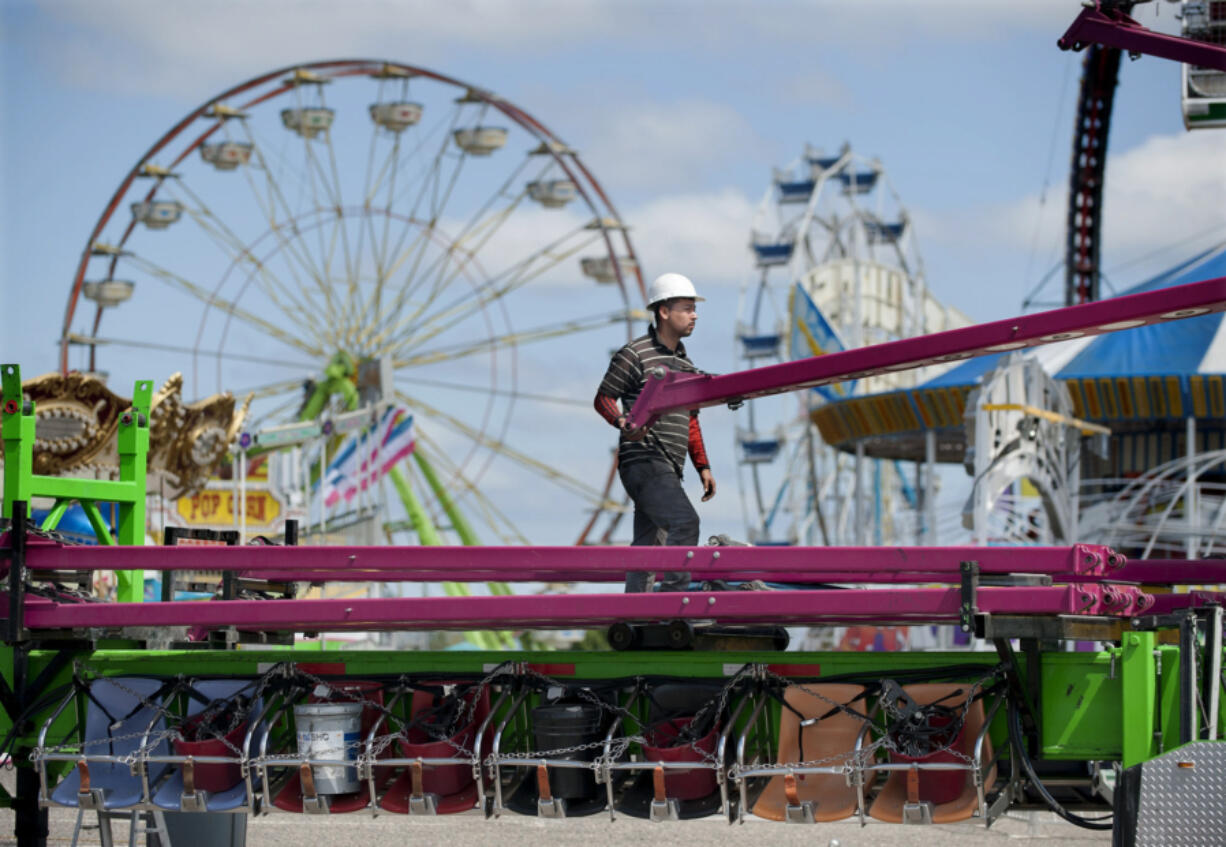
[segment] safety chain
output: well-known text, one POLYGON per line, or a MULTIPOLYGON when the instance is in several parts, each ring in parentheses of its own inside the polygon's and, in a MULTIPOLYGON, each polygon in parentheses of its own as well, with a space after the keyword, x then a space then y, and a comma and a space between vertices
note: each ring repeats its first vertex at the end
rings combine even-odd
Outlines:
MULTIPOLYGON (((230 708, 233 698, 219 699, 190 717, 172 712, 167 706, 184 688, 192 688, 190 678, 177 676, 162 702, 152 701, 114 677, 109 677, 80 661, 74 663, 74 677, 104 679, 141 705, 137 709, 149 709, 175 726, 148 732, 143 728, 121 735, 36 747, 30 755, 31 761, 71 748, 82 752, 94 745, 145 739, 139 747, 116 760, 133 768, 165 742, 184 741, 181 722, 190 720, 207 729, 207 736, 221 741, 232 754, 252 768, 283 756, 252 757, 244 760, 243 752, 227 737, 247 719, 276 680, 322 687, 334 698, 343 698, 376 710, 399 726, 395 731, 375 736, 364 755, 365 738, 344 745, 371 763, 399 739, 405 739, 414 722, 403 723, 384 704, 290 664, 278 663, 234 695, 248 697, 246 708, 230 708), (224 726, 209 725, 213 717, 230 711, 224 726)), ((604 700, 589 688, 559 681, 521 663, 507 661, 495 667, 467 690, 450 722, 438 730, 460 758, 475 760, 477 741, 472 738, 471 749, 454 740, 461 729, 471 725, 485 690, 505 676, 571 691, 575 697, 623 720, 641 721, 625 707, 604 700)), ((791 769, 824 768, 841 762, 844 775, 871 767, 881 750, 915 759, 918 749, 897 740, 888 723, 900 724, 907 715, 890 697, 879 698, 887 720, 886 731, 860 749, 788 764, 791 769)), ((692 717, 690 726, 700 726, 714 708, 715 726, 727 710, 730 696, 747 677, 796 689, 865 724, 874 723, 869 717, 805 684, 797 684, 762 665, 746 664, 692 717)), ((645 732, 547 750, 512 751, 488 756, 483 765, 493 771, 499 759, 525 761, 564 757, 596 750, 604 751, 588 764, 596 774, 624 757, 632 744, 648 745, 645 732)), ((946 753, 974 767, 975 761, 956 747, 974 701, 1002 672, 997 668, 968 685, 961 709, 937 735, 946 739, 943 745, 926 749, 922 756, 946 753)), ((698 757, 695 761, 712 767, 720 761, 715 753, 698 748, 698 738, 691 738, 687 746, 698 757)), ((751 767, 733 763, 727 776, 734 780, 751 767)), ((403 675, 393 686, 411 687, 411 681, 403 675)), ((643 686, 642 678, 634 679, 635 688, 643 686)), ((117 728, 127 716, 111 726, 117 728)), ((918 708, 930 709, 933 703, 918 708)))
MULTIPOLYGON (((886 731, 857 751, 846 751, 823 758, 788 763, 786 767, 795 769, 822 768, 842 762, 842 772, 845 777, 871 767, 879 751, 884 750, 913 758, 909 753, 899 748, 891 736, 891 732, 886 731)), ((978 691, 984 688, 986 682, 997 679, 1001 670, 997 668, 969 685, 960 715, 945 728, 950 739, 945 745, 929 750, 925 755, 948 753, 974 767, 974 759, 955 747, 978 691)), ((795 683, 763 667, 762 672, 764 679, 790 687, 796 688, 865 724, 873 722, 857 711, 803 684, 795 683)), ((897 720, 902 718, 902 713, 895 704, 882 697, 881 702, 886 715, 897 720)), ((729 778, 736 779, 742 771, 750 769, 734 764, 729 771, 729 778)))
MULTIPOLYGON (((193 688, 189 678, 180 674, 162 702, 152 700, 123 683, 119 677, 107 677, 97 669, 77 660, 74 664, 74 677, 81 679, 89 677, 95 680, 104 679, 111 685, 128 695, 139 705, 133 712, 149 709, 168 722, 175 722, 175 726, 147 732, 144 728, 120 735, 108 735, 101 738, 64 741, 58 744, 34 748, 29 758, 33 761, 38 761, 49 753, 60 753, 70 749, 78 750, 84 754, 87 749, 96 745, 108 745, 136 739, 149 739, 129 753, 116 760, 131 767, 147 758, 164 742, 186 741, 177 722, 189 720, 199 721, 202 726, 214 715, 221 713, 231 702, 227 699, 208 704, 205 709, 195 715, 183 716, 172 711, 167 706, 181 690, 193 688)), ((247 709, 233 709, 225 727, 210 729, 206 736, 221 741, 237 758, 242 759, 242 751, 228 740, 228 735, 249 718, 252 709, 261 699, 272 678, 284 674, 284 666, 277 665, 253 681, 255 688, 250 696, 247 709)), ((126 720, 126 716, 117 720, 112 729, 126 720)), ((152 721, 145 721, 145 727, 156 720, 155 716, 152 721)), ((238 697, 246 688, 234 694, 238 697)))

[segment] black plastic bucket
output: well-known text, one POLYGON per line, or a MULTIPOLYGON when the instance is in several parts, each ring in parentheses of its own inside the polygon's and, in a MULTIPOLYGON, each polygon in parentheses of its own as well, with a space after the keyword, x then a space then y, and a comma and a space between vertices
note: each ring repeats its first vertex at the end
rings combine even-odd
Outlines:
MULTIPOLYGON (((535 749, 545 754, 547 758, 592 761, 603 751, 599 747, 566 753, 549 753, 555 751, 603 740, 606 726, 606 712, 595 704, 555 704, 533 708, 531 718, 535 749)), ((571 800, 592 796, 597 790, 594 773, 589 769, 565 768, 549 768, 550 788, 553 796, 571 800)))

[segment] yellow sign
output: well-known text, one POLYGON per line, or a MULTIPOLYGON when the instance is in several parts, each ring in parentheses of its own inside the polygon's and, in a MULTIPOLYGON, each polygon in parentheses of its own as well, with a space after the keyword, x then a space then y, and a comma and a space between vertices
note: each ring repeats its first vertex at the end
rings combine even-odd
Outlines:
MULTIPOLYGON (((193 496, 179 499, 176 503, 176 511, 185 522, 192 525, 231 528, 235 526, 235 496, 233 491, 205 490, 193 496)), ((248 491, 246 497, 246 522, 249 527, 270 527, 280 514, 280 504, 269 491, 248 491)))

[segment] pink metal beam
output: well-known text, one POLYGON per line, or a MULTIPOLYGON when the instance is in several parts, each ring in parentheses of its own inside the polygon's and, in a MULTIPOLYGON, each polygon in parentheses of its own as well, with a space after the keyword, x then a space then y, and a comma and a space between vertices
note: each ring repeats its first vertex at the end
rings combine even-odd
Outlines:
MULTIPOLYGON (((263 571, 258 574, 242 571, 238 572, 241 577, 257 578, 274 582, 307 582, 320 583, 343 582, 550 582, 621 583, 628 572, 624 569, 593 568, 586 570, 515 570, 511 576, 499 571, 465 570, 380 569, 374 570, 303 570, 263 571)), ((954 584, 959 582, 959 575, 951 572, 832 571, 812 572, 783 571, 764 569, 717 569, 699 566, 690 570, 691 577, 699 581, 717 579, 735 581, 762 580, 766 582, 802 585, 818 583, 909 584, 954 584)), ((1090 577, 1060 574, 1054 580, 1060 582, 1090 577)))
POLYGON ((957 577, 962 561, 976 561, 984 574, 1034 573, 1082 578, 1109 575, 1124 565, 1124 558, 1106 546, 1081 544, 1063 547, 623 547, 288 547, 266 546, 215 547, 132 547, 66 546, 32 537, 25 553, 29 570, 188 570, 237 571, 250 576, 301 574, 293 578, 353 573, 368 581, 382 574, 402 581, 469 580, 537 581, 546 576, 569 575, 578 578, 619 578, 629 571, 687 571, 720 577, 758 578, 763 575, 836 581, 850 574, 856 582, 870 576, 904 576, 915 582, 917 576, 957 577))
MULTIPOLYGON (((334 631, 340 629, 486 629, 580 627, 606 626, 619 621, 656 621, 677 619, 731 623, 816 624, 861 621, 909 623, 957 621, 961 598, 958 588, 890 589, 865 589, 765 592, 546 595, 542 596, 396 598, 143 603, 134 617, 131 603, 59 603, 40 597, 27 597, 24 625, 33 630, 182 626, 213 628, 232 626, 249 630, 291 630, 334 631)), ((1111 606, 1100 585, 1068 585, 1053 587, 988 587, 977 592, 979 610, 998 614, 1031 615, 1078 614, 1128 614, 1147 604, 1136 589, 1122 588, 1111 606)))
POLYGON ((1226 47, 1151 31, 1123 11, 1113 8, 1103 9, 1097 7, 1084 9, 1057 43, 1061 50, 1079 50, 1091 44, 1098 44, 1134 53, 1146 54, 1179 62, 1226 71, 1226 47))
POLYGON ((1226 584, 1226 559, 1173 560, 1149 559, 1145 560, 1130 561, 1114 576, 1118 579, 1158 585, 1203 585, 1226 584))
POLYGON ((1119 330, 1152 323, 1162 323, 1226 309, 1226 277, 1099 301, 963 328, 722 375, 700 375, 660 371, 652 375, 628 416, 632 427, 648 426, 666 411, 699 408, 886 373, 1119 330))
POLYGON ((1153 614, 1165 614, 1193 607, 1213 605, 1226 605, 1226 592, 1210 591, 1193 591, 1188 593, 1152 594, 1153 602, 1147 612, 1153 614))

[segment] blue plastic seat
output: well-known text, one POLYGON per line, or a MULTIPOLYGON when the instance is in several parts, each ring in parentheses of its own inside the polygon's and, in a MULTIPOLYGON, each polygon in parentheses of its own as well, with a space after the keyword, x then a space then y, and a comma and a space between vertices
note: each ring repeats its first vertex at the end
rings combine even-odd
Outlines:
POLYGON ((758 267, 786 264, 790 259, 795 243, 791 241, 779 243, 753 243, 752 247, 756 256, 758 267))
POLYGON ((816 185, 816 181, 810 178, 805 180, 777 180, 776 184, 780 203, 803 203, 808 201, 816 185))
MULTIPOLYGON (((193 686, 201 699, 189 698, 188 716, 199 714, 211 701, 233 698, 251 683, 244 680, 211 680, 197 683, 193 686)), ((220 812, 232 811, 249 805, 246 779, 221 792, 202 792, 205 798, 205 811, 220 812)), ((172 811, 182 811, 181 801, 184 791, 184 782, 182 769, 175 766, 168 778, 154 793, 152 801, 156 807, 172 811)), ((252 721, 262 712, 262 703, 258 700, 253 702, 248 713, 252 721)), ((260 731, 251 734, 251 745, 258 744, 260 731)), ((244 752, 250 757, 252 751, 250 744, 244 752)), ((252 777, 258 787, 258 773, 252 777)))
POLYGON ((875 187, 879 174, 875 171, 852 172, 848 170, 839 172, 839 177, 843 185, 844 194, 867 194, 875 187))
POLYGON ((760 333, 742 332, 738 337, 743 347, 744 358, 751 359, 777 356, 780 352, 782 341, 782 333, 760 333))
POLYGON ((865 226, 867 236, 870 243, 896 243, 901 237, 906 225, 905 221, 894 223, 883 223, 867 219, 865 226))
POLYGON ((816 166, 822 170, 826 170, 835 165, 840 160, 841 156, 817 156, 808 158, 810 165, 816 166))
POLYGON ((779 434, 769 435, 747 432, 738 432, 738 441, 741 451, 743 462, 752 464, 761 463, 768 463, 774 460, 782 448, 783 444, 783 439, 779 434))
MULTIPOLYGON (((102 807, 107 810, 133 808, 143 802, 142 779, 127 765, 119 762, 91 761, 92 756, 107 755, 124 756, 140 749, 146 728, 156 734, 165 728, 164 720, 151 705, 141 705, 141 700, 152 698, 162 687, 163 681, 146 678, 98 678, 90 684, 91 697, 87 703, 85 731, 82 757, 89 765, 90 789, 101 792, 102 807)), ((50 792, 50 801, 60 805, 77 808, 80 804, 81 772, 78 766, 50 792)), ((165 755, 169 746, 164 738, 150 751, 150 755, 165 755)), ((150 781, 157 780, 165 770, 166 765, 150 766, 150 781)))

